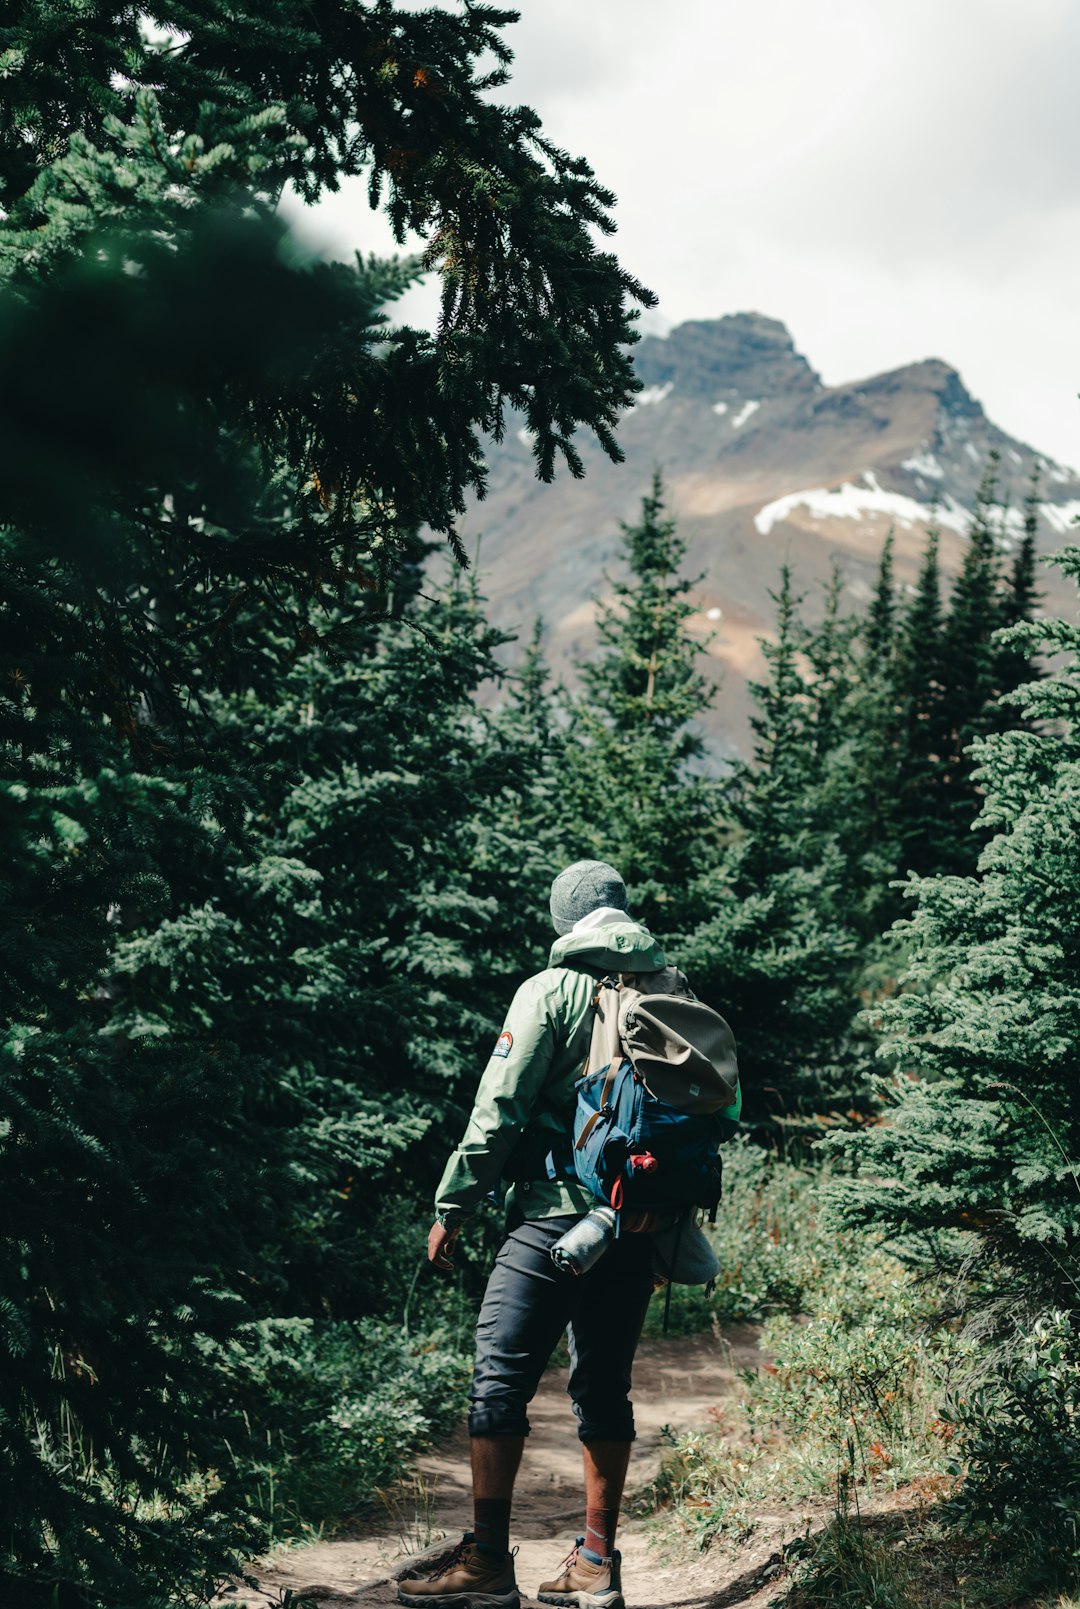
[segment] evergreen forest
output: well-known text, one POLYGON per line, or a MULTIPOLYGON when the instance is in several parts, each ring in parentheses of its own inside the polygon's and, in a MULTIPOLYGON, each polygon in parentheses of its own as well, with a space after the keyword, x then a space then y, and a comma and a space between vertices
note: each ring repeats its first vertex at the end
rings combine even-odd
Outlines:
MULTIPOLYGON (((423 1267, 432 1193, 514 988, 546 963, 550 879, 571 860, 596 855, 623 870, 635 909, 736 1032, 745 1097, 741 1135, 729 1144, 717 1288, 673 1303, 675 1331, 711 1335, 727 1320, 759 1322, 774 1363, 746 1388, 752 1455, 735 1468, 719 1430, 676 1437, 649 1497, 661 1532, 688 1547, 733 1547, 776 1493, 828 1495, 831 1523, 785 1555, 785 1604, 1007 1605, 1080 1588, 1080 626, 1040 609, 1036 484, 1010 521, 999 463, 989 461, 957 575, 945 573, 931 532, 916 585, 900 585, 887 538, 872 600, 853 612, 839 567, 822 597, 781 568, 747 760, 717 771, 700 730, 714 688, 707 642, 693 627, 695 576, 659 470, 598 589, 600 646, 561 683, 546 664, 543 622, 518 642, 492 626, 457 528, 485 481, 484 442, 523 420, 541 479, 579 475, 585 434, 618 462, 618 419, 633 400, 637 311, 655 299, 605 247, 615 198, 508 98, 510 13, 486 4, 409 11, 386 0, 179 0, 158 23, 121 0, 27 1, 0 23, 0 844, 0 1204, 5 1230, 0 1293, 1 1601, 15 1609, 153 1609, 206 1603, 272 1545, 357 1526, 463 1412, 475 1308, 500 1231, 494 1210, 472 1224, 452 1280, 423 1267), (312 257, 282 221, 284 191, 313 202, 358 174, 404 250, 347 264, 312 257), (860 1495, 919 1484, 926 1497, 903 1579, 860 1521, 860 1495), (926 1594, 916 1566, 950 1549, 992 1561, 966 1597, 926 1594), (434 333, 398 322, 395 301, 425 273, 443 287, 434 333)), ((1054 560, 1080 584, 1080 545, 1054 560)))

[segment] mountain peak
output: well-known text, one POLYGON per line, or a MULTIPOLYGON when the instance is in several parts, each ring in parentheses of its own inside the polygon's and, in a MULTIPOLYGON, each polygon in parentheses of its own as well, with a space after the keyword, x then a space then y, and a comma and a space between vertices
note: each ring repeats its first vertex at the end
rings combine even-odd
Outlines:
POLYGON ((932 395, 947 415, 954 420, 985 420, 984 408, 969 392, 957 370, 940 358, 928 358, 884 373, 865 381, 851 382, 837 390, 857 389, 866 395, 895 393, 932 395))
POLYGON ((643 339, 635 351, 635 367, 646 386, 669 386, 681 398, 717 401, 803 394, 821 389, 821 380, 797 349, 784 323, 755 312, 745 312, 710 320, 690 320, 675 327, 664 337, 650 336, 643 339))
MULTIPOLYGON (((681 324, 665 338, 644 338, 633 350, 643 389, 623 416, 619 435, 626 461, 615 466, 597 446, 583 445, 586 479, 561 476, 551 485, 537 483, 532 437, 526 428, 510 432, 493 455, 488 497, 481 510, 492 619, 502 628, 542 614, 550 624, 552 657, 558 674, 583 661, 596 645, 595 609, 588 601, 619 552, 619 522, 634 520, 658 464, 663 470, 669 506, 688 545, 685 571, 696 577, 690 630, 700 631, 722 675, 705 730, 718 754, 749 751, 750 685, 766 672, 760 641, 774 633, 777 566, 789 558, 814 610, 840 574, 846 610, 864 607, 876 587, 882 544, 891 531, 897 586, 916 585, 930 528, 939 530, 941 569, 952 576, 962 567, 973 513, 991 453, 997 454, 1000 494, 1012 506, 998 511, 1003 562, 1025 528, 1021 501, 1037 463, 1037 453, 996 426, 950 364, 934 357, 826 388, 796 349, 784 324, 753 312, 681 324)), ((1080 512, 1080 474, 1050 462, 1041 478, 1038 542, 1043 552, 1073 535, 1080 512)), ((1069 606, 1070 583, 1051 570, 1039 581, 1049 609, 1069 606)))

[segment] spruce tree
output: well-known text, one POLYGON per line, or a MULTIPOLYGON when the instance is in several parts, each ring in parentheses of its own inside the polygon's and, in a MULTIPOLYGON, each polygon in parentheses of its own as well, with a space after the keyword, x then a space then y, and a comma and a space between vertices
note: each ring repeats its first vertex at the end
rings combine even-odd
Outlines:
POLYGON ((961 568, 943 613, 937 559, 937 533, 932 531, 923 571, 903 624, 896 673, 901 728, 900 825, 902 872, 967 871, 975 865, 981 845, 975 821, 980 807, 980 790, 974 777, 970 746, 986 733, 1017 722, 1016 712, 1002 697, 1032 675, 1032 660, 1023 645, 1001 646, 995 635, 1000 628, 1031 618, 1037 601, 1034 579, 1037 488, 1033 485, 1025 506, 1024 533, 1009 573, 1005 574, 1000 554, 1008 541, 1009 515, 997 494, 998 458, 993 453, 977 497, 961 568))
POLYGON ((863 633, 867 663, 876 670, 887 664, 895 650, 897 618, 897 603, 893 556, 895 539, 894 532, 890 530, 883 545, 875 588, 863 633))
POLYGON ((854 851, 852 868, 855 891, 853 906, 864 942, 871 947, 896 914, 896 898, 889 886, 897 872, 901 856, 899 801, 906 787, 908 763, 904 683, 908 638, 895 580, 893 560, 894 537, 890 530, 882 549, 875 591, 866 618, 857 624, 853 638, 852 693, 847 710, 848 729, 846 752, 837 752, 836 765, 845 781, 847 819, 854 851))
POLYGON ((550 685, 551 678, 543 647, 544 626, 538 618, 518 667, 506 675, 503 698, 487 715, 505 761, 496 786, 478 801, 473 826, 475 846, 474 875, 483 879, 497 908, 498 942, 507 962, 501 992, 513 991, 524 975, 544 964, 549 931, 547 912, 550 883, 565 862, 565 820, 568 755, 575 735, 562 724, 560 704, 550 685))
MULTIPOLYGON (((5 1095, 14 1144, 4 1149, 0 1199, 23 1244, 0 1292, 12 1369, 5 1375, 7 1578, 19 1600, 142 1601, 156 1590, 194 1591, 257 1546, 259 1531, 245 1504, 263 1339, 290 1318, 340 1321, 400 1308, 403 1240, 444 1159, 446 1126, 459 1126, 511 986, 543 956, 530 880, 533 828, 500 822, 497 852, 486 837, 490 799, 528 781, 514 748, 474 703, 502 638, 485 624, 473 588, 457 580, 442 598, 418 598, 398 614, 345 599, 353 623, 346 655, 292 654, 286 638, 263 643, 276 691, 210 695, 215 753, 176 761, 168 781, 128 771, 54 793, 49 815, 30 800, 43 840, 13 894, 38 897, 43 864, 72 926, 65 949, 8 956, 36 1006, 33 969, 48 975, 94 932, 74 895, 112 904, 106 939, 80 965, 97 965, 93 990, 56 990, 44 1021, 28 1023, 8 1041, 5 1095), (159 1522, 136 1520, 136 1498, 165 1503, 159 1522), (212 1467, 225 1478, 218 1494, 195 1479, 212 1467), (516 948, 523 912, 532 914, 528 947, 516 948)), ((7 793, 3 827, 25 833, 27 801, 7 793)))
POLYGON ((519 890, 528 831, 504 832, 497 881, 475 821, 482 804, 516 777, 516 756, 474 701, 479 683, 498 672, 492 652, 504 639, 485 623, 473 587, 455 578, 445 590, 388 619, 372 618, 340 658, 318 650, 282 665, 275 699, 235 695, 220 701, 215 730, 231 774, 246 771, 257 778, 238 840, 187 860, 178 918, 133 935, 120 946, 124 989, 116 1009, 131 1033, 162 1030, 193 1059, 212 1041, 216 1057, 251 1066, 256 1083, 248 1098, 247 1143, 277 1185, 272 1255, 251 1261, 248 1304, 266 1313, 352 1319, 394 1305, 401 1275, 390 1254, 396 1216, 430 1193, 445 1141, 444 1124, 458 1120, 497 1027, 506 982, 524 966, 507 944, 503 923, 525 903, 519 890), (358 1258, 357 1247, 379 1223, 386 1238, 358 1258))
MULTIPOLYGON (((1037 466, 1033 472, 1024 503, 1022 534, 1005 584, 1001 608, 1001 626, 1006 627, 1034 619, 1041 599, 1037 583, 1037 544, 1039 497, 1039 471, 1037 466)), ((997 645, 997 680, 1002 692, 1007 693, 1027 683, 1038 671, 1024 642, 1006 639, 997 645)))
POLYGON ((940 532, 933 526, 929 532, 923 564, 900 629, 895 671, 899 732, 898 736, 896 812, 899 873, 932 871, 937 866, 941 831, 941 800, 948 764, 943 655, 944 622, 939 561, 940 532))
MULTIPOLYGON (((840 1208, 850 1225, 883 1227, 916 1257, 957 1280, 961 1300, 1003 1299, 1007 1313, 1024 1316, 1045 1305, 1075 1309, 1080 1241, 1080 1192, 1076 1185, 1080 1144, 1080 1085, 1076 1067, 1080 950, 1076 915, 1080 890, 1074 826, 1080 810, 1080 747, 1075 719, 1080 686, 1080 628, 1063 620, 1048 620, 1011 626, 1000 644, 1030 654, 1067 655, 1066 662, 1045 680, 1030 683, 1010 700, 1033 727, 993 732, 977 741, 972 759, 984 794, 979 824, 984 842, 977 869, 968 875, 913 878, 906 892, 916 908, 905 929, 911 957, 901 993, 875 1010, 884 1056, 893 1070, 885 1082, 887 1121, 837 1142, 858 1173, 838 1190, 840 1208)), ((1070 546, 1057 559, 1066 572, 1080 582, 1080 550, 1070 546)))
POLYGON ((943 708, 948 724, 940 795, 939 863, 947 869, 968 869, 974 862, 978 847, 971 830, 979 806, 971 781, 972 763, 966 751, 986 727, 991 701, 997 691, 997 656, 992 634, 1002 622, 1000 595, 1001 569, 995 521, 997 461, 993 457, 978 494, 960 572, 954 584, 942 640, 943 708))
MULTIPOLYGON (((0 1191, 13 1248, 3 1296, 6 1594, 23 1604, 147 1602, 167 1593, 198 1594, 257 1534, 213 1407, 221 1348, 245 1318, 302 1298, 303 1192, 314 1225, 361 1153, 384 1172, 428 1129, 467 1057, 445 1029, 453 988, 491 906, 439 882, 452 837, 501 766, 473 759, 474 717, 461 717, 433 798, 377 732, 389 709, 406 730, 412 708, 341 702, 331 739, 313 717, 323 692, 313 654, 445 711, 471 682, 476 655, 453 667, 459 632, 399 627, 409 652, 387 671, 388 643, 364 637, 424 521, 450 539, 468 491, 483 489, 482 438, 520 408, 535 433, 538 473, 581 469, 571 434, 585 426, 617 457, 612 428, 632 394, 630 301, 649 298, 594 242, 611 204, 585 164, 550 146, 531 112, 487 99, 505 80, 504 12, 405 12, 387 3, 238 7, 207 2, 171 10, 164 40, 135 6, 90 3, 77 18, 34 4, 0 29, 6 88, 0 130, 0 353, 8 381, 0 405, 0 585, 5 931, 0 1191), (420 262, 310 263, 288 238, 276 209, 286 183, 310 200, 358 172, 400 236, 415 227, 445 291, 437 334, 390 326, 383 309, 420 271, 420 262), (353 1055, 382 1053, 401 994, 376 984, 364 1043, 336 1039, 362 962, 417 980, 405 1066, 421 1078, 413 1110, 400 1094, 381 1124, 355 1100, 353 1055), (335 886, 351 887, 385 929, 349 954, 326 933, 335 886), (359 853, 371 858, 369 883, 349 885, 359 853), (401 817, 396 833, 370 826, 388 808, 401 817)), ((322 1272, 336 1280, 347 1260, 331 1224, 322 1272)), ((415 759, 432 764, 433 724, 417 722, 415 759)), ((365 1300, 360 1278, 334 1301, 365 1300)))
MULTIPOLYGON (((181 187, 201 167, 201 181, 276 204, 288 183, 310 202, 354 174, 366 178, 370 203, 383 206, 400 241, 411 228, 425 240, 425 262, 442 275, 444 320, 433 349, 414 333, 400 353, 399 404, 384 418, 385 446, 435 407, 446 438, 427 432, 430 460, 415 463, 415 475, 447 509, 477 469, 475 425, 499 432, 505 403, 525 410, 541 473, 550 474, 557 452, 581 468, 569 436, 580 423, 597 430, 616 456, 613 428, 635 385, 625 341, 633 334, 625 300, 648 295, 593 240, 593 231, 610 235, 612 195, 596 182, 587 163, 553 146, 532 110, 490 96, 508 83, 512 53, 504 33, 516 14, 487 6, 409 11, 384 0, 310 8, 291 0, 256 5, 194 0, 170 8, 166 29, 155 28, 136 5, 94 0, 81 8, 77 29, 47 5, 29 5, 0 31, 5 67, 5 118, 0 127, 0 202, 11 225, 42 206, 41 177, 58 166, 73 174, 62 207, 68 228, 57 242, 40 236, 32 253, 35 266, 86 228, 120 220, 135 200, 130 148, 142 125, 156 127, 155 159, 181 187), (122 158, 128 170, 129 205, 101 209, 95 195, 101 172, 122 158), (241 171, 230 171, 224 142, 247 144, 241 171)), ((342 444, 360 434, 346 404, 353 384, 346 347, 337 353, 338 387, 322 396, 321 423, 342 444)), ((378 436, 369 406, 378 375, 368 367, 356 399, 366 431, 378 436)))
POLYGON ((717 863, 698 880, 693 899, 704 914, 680 943, 679 954, 698 992, 730 1020, 739 1044, 745 1094, 744 1121, 754 1122, 816 1110, 842 1099, 850 1105, 852 1077, 844 1045, 852 1017, 857 937, 847 909, 848 857, 843 814, 837 816, 828 734, 837 731, 838 705, 850 690, 844 682, 850 631, 839 618, 835 585, 818 638, 805 624, 789 565, 783 567, 777 594, 775 639, 761 641, 768 677, 754 686, 754 761, 737 767, 723 787, 723 844, 717 863), (818 698, 814 662, 824 679, 818 698))
POLYGON ((895 882, 913 869, 928 874, 970 864, 979 847, 971 827, 980 806, 980 785, 968 747, 983 734, 1019 724, 1003 693, 1031 663, 1031 643, 1020 631, 999 643, 998 627, 1032 610, 1033 504, 1029 502, 1028 533, 1006 583, 998 554, 1001 532, 991 464, 947 615, 942 608, 937 532, 932 529, 917 586, 905 607, 896 596, 891 536, 885 543, 871 605, 862 619, 843 614, 839 571, 826 589, 821 623, 810 629, 787 568, 777 594, 776 639, 762 645, 770 675, 755 688, 753 762, 736 768, 723 790, 724 851, 694 896, 708 914, 691 936, 687 952, 711 999, 729 1012, 744 1049, 748 1114, 870 1104, 870 1044, 857 1018, 866 1001, 894 992, 903 941, 888 929, 904 907, 895 882))
POLYGON ((634 892, 636 913, 666 933, 683 924, 687 913, 685 899, 707 841, 714 788, 702 771, 703 740, 696 720, 710 699, 710 685, 700 667, 706 644, 686 628, 695 607, 688 594, 696 583, 680 571, 687 547, 666 510, 662 479, 658 472, 642 502, 638 522, 621 526, 627 577, 609 581, 611 596, 598 613, 600 654, 579 667, 583 690, 567 705, 570 738, 561 752, 565 771, 558 806, 566 859, 593 856, 616 863, 634 892))

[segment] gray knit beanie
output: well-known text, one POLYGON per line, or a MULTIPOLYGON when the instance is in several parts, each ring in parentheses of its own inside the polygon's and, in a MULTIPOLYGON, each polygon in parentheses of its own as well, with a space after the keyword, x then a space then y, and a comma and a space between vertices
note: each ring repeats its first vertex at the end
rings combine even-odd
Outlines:
POLYGON ((609 906, 628 913, 627 888, 619 872, 608 863, 595 860, 580 860, 569 866, 556 877, 551 887, 550 910, 554 929, 558 935, 567 935, 578 920, 599 908, 609 906))

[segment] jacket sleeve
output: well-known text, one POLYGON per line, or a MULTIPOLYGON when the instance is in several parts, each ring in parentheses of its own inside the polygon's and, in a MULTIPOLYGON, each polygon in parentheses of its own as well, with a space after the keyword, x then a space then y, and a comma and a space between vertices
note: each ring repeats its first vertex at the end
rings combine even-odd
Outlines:
POLYGON ((559 1040, 559 996, 550 974, 540 974, 526 981, 516 992, 502 1031, 480 1080, 472 1112, 461 1142, 450 1157, 436 1193, 436 1217, 449 1228, 473 1211, 497 1184, 506 1159, 525 1128, 535 1102, 549 1075, 559 1040))

